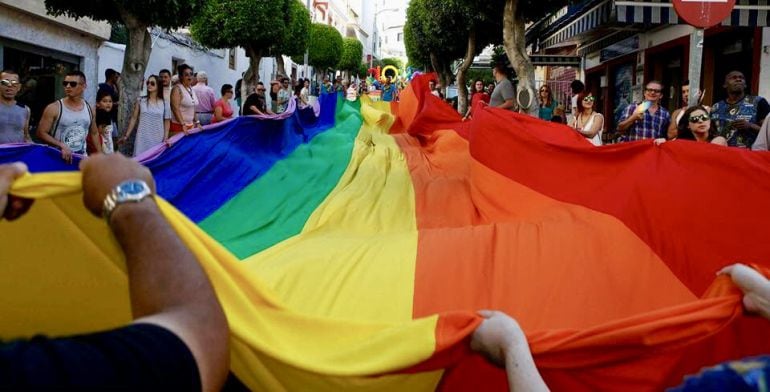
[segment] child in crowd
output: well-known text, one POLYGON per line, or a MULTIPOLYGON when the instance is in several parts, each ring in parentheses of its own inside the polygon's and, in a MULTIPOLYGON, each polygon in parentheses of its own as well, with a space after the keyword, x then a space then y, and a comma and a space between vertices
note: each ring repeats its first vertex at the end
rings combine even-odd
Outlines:
POLYGON ((106 154, 110 154, 114 152, 113 135, 113 125, 110 113, 113 103, 111 95, 105 90, 101 90, 97 93, 96 114, 96 123, 99 130, 99 136, 102 146, 102 152, 106 154))

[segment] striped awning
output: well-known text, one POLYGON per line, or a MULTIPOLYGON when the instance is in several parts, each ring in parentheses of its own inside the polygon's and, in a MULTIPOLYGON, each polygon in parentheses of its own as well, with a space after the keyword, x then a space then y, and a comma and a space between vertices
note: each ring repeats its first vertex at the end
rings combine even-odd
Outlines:
MULTIPOLYGON (((623 23, 654 24, 677 24, 686 22, 679 19, 670 1, 662 0, 636 0, 632 1, 615 1, 618 22, 623 23)), ((736 5, 730 17, 726 18, 721 24, 725 26, 756 27, 770 27, 770 7, 767 0, 737 0, 736 5)))
POLYGON ((610 21, 613 10, 613 5, 612 1, 608 0, 600 3, 577 16, 568 24, 546 38, 543 42, 542 47, 546 48, 555 46, 561 43, 570 41, 573 37, 591 30, 610 21))

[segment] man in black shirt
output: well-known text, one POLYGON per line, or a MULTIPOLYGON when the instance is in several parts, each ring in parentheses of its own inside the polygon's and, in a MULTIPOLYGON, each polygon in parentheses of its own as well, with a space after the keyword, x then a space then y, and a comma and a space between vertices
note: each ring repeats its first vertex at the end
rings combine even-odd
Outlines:
POLYGON ((248 96, 244 104, 243 109, 243 115, 261 115, 274 114, 266 105, 266 101, 265 94, 266 88, 262 82, 258 82, 256 88, 256 92, 248 96))
MULTIPOLYGON (((227 321, 206 275, 193 255, 162 216, 153 198, 154 182, 149 171, 137 163, 118 154, 106 155, 99 154, 82 162, 84 205, 96 215, 104 216, 125 255, 129 284, 129 294, 134 320, 130 325, 108 331, 69 337, 51 338, 42 336, 0 344, 0 390, 58 389, 125 390, 219 390, 227 377, 229 362, 227 321), (135 201, 127 200, 126 195, 134 196, 135 201)), ((0 165, 0 209, 7 220, 18 218, 29 208, 31 202, 7 195, 11 183, 26 172, 26 166, 18 164, 0 165)))

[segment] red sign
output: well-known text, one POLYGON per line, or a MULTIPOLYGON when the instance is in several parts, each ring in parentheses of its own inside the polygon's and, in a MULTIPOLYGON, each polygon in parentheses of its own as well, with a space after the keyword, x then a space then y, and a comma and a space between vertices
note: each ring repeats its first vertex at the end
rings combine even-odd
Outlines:
POLYGON ((735 4, 736 0, 672 0, 675 9, 680 18, 689 24, 696 27, 705 28, 711 27, 720 23, 729 16, 735 4))

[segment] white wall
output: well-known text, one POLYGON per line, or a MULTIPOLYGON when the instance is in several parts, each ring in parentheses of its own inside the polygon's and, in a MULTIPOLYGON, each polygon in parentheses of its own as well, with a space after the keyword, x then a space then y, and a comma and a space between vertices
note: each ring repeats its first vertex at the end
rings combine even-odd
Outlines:
MULTIPOLYGON (((229 62, 226 50, 216 49, 205 52, 172 42, 159 37, 154 44, 145 75, 158 74, 161 69, 170 69, 173 75, 177 72, 172 67, 172 58, 180 59, 198 71, 204 71, 208 74, 209 84, 215 91, 218 98, 221 86, 226 83, 234 86, 237 81, 249 66, 249 59, 242 48, 237 48, 235 71, 229 68, 229 62)), ((125 45, 105 42, 98 48, 99 60, 98 71, 100 76, 99 80, 103 79, 104 72, 108 67, 120 71, 122 67, 125 45)), ((260 72, 260 80, 266 83, 273 78, 276 71, 275 59, 271 58, 262 58, 260 72)), ((286 61, 287 71, 290 72, 291 62, 286 61)))
POLYGON ((770 27, 764 27, 762 31, 762 35, 759 79, 759 89, 758 93, 759 95, 770 99, 770 27))
POLYGON ((75 56, 80 57, 80 69, 86 76, 88 87, 83 95, 89 101, 94 102, 99 78, 97 72, 97 51, 101 41, 93 35, 86 35, 53 23, 48 19, 25 13, 0 5, 0 37, 6 38, 75 56))
POLYGON ((640 49, 646 49, 689 35, 694 31, 694 27, 687 25, 666 25, 666 26, 653 31, 640 34, 640 49))

